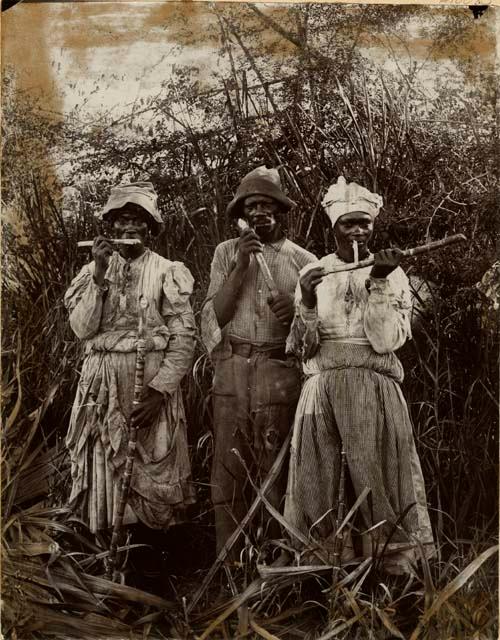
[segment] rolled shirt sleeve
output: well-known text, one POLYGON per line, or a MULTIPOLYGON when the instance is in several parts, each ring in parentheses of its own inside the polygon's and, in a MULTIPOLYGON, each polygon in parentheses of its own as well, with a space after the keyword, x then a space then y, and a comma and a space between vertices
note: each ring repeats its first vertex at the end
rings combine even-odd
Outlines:
MULTIPOLYGON (((286 344, 286 351, 295 355, 303 360, 307 360, 313 356, 319 347, 320 341, 318 326, 319 325, 317 307, 311 309, 305 306, 302 301, 300 282, 297 282, 295 293, 295 314, 290 329, 286 344)), ((300 271, 300 276, 308 270, 312 265, 308 265, 300 271)))
POLYGON ((165 277, 163 288, 162 315, 169 332, 169 340, 161 366, 154 378, 149 382, 148 386, 164 394, 172 394, 176 389, 191 366, 194 350, 195 321, 190 302, 194 280, 189 270, 181 262, 174 262, 165 277))
POLYGON ((386 278, 374 278, 370 277, 368 281, 369 295, 364 317, 364 327, 368 340, 376 352, 382 354, 398 350, 411 336, 411 299, 408 279, 402 270, 398 268, 386 278))
POLYGON ((209 355, 210 355, 223 339, 223 332, 219 324, 214 310, 213 299, 230 274, 232 266, 231 262, 225 254, 223 245, 218 245, 215 250, 211 266, 209 289, 201 311, 201 333, 203 342, 209 355))

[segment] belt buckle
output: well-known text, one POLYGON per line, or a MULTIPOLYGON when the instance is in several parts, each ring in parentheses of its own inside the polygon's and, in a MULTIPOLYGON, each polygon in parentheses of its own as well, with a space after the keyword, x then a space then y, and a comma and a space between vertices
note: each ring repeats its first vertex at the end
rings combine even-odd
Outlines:
POLYGON ((286 357, 285 348, 277 348, 272 351, 271 352, 271 356, 273 359, 285 361, 287 356, 286 357))

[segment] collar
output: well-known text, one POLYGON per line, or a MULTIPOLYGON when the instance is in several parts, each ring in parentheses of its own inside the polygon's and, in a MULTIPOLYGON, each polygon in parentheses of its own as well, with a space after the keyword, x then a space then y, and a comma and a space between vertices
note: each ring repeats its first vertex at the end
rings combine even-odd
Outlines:
POLYGON ((128 262, 131 263, 137 263, 145 259, 146 256, 150 253, 150 249, 146 246, 144 251, 141 255, 136 258, 132 259, 127 259, 123 257, 119 251, 116 251, 117 257, 118 262, 123 264, 128 262))
POLYGON ((273 249, 274 251, 279 252, 282 248, 287 239, 286 236, 281 237, 278 241, 266 243, 264 245, 265 247, 269 247, 273 249))
MULTIPOLYGON (((353 263, 342 259, 335 251, 333 254, 330 254, 330 257, 334 259, 337 263, 346 264, 351 264, 353 263)), ((373 257, 373 255, 369 250, 367 256, 362 260, 366 260, 373 257)))

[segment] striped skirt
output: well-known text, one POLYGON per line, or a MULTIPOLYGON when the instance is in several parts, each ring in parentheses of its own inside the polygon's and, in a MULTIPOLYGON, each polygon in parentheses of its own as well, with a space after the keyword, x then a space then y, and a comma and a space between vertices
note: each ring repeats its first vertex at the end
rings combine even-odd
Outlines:
POLYGON ((345 450, 348 494, 351 504, 366 487, 370 492, 360 508, 356 525, 361 535, 362 555, 373 555, 384 547, 387 554, 387 566, 393 565, 396 573, 418 554, 416 540, 423 544, 427 555, 433 554, 433 538, 427 509, 424 482, 415 446, 409 413, 399 385, 402 375, 401 364, 394 354, 377 354, 367 345, 332 343, 322 346, 314 362, 308 361, 309 370, 318 370, 305 381, 296 411, 284 517, 306 536, 322 541, 327 549, 335 533, 341 466, 341 450, 345 450))

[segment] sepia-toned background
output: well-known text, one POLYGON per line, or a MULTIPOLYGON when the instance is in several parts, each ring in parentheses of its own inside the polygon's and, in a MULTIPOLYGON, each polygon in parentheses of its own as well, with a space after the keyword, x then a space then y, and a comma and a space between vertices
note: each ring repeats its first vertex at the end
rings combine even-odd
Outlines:
MULTIPOLYGON (((320 204, 327 187, 341 174, 383 195, 384 203, 373 244, 375 249, 391 246, 410 247, 460 232, 468 239, 453 249, 404 262, 415 289, 414 340, 399 353, 407 373, 403 388, 410 407, 439 552, 435 563, 423 568, 403 598, 393 585, 374 588, 372 601, 362 596, 366 583, 354 576, 331 607, 324 575, 316 585, 278 581, 267 595, 252 594, 247 601, 255 627, 281 638, 359 637, 497 638, 498 385, 498 196, 497 63, 498 8, 491 6, 476 18, 469 7, 460 5, 270 4, 183 2, 22 2, 2 14, 2 397, 3 631, 7 637, 180 637, 200 635, 217 615, 209 588, 196 613, 186 617, 182 597, 188 600, 215 559, 208 482, 212 451, 211 418, 211 365, 198 339, 194 369, 184 382, 198 503, 181 533, 171 532, 170 608, 166 612, 152 596, 132 597, 124 588, 101 585, 103 542, 72 521, 64 507, 70 483, 64 440, 80 362, 79 346, 68 328, 61 296, 88 254, 76 248, 76 240, 91 239, 97 231, 93 216, 106 199, 110 186, 124 180, 151 180, 158 192, 165 228, 154 247, 162 256, 186 262, 196 280, 193 304, 198 318, 215 245, 236 233, 225 219, 225 207, 243 175, 260 164, 278 167, 285 189, 298 205, 286 221, 290 238, 320 256, 333 250, 333 235, 320 204)), ((242 570, 248 583, 255 578, 260 540, 248 540, 249 560, 242 570)), ((225 627, 213 631, 213 637, 237 637, 238 621, 227 613, 225 627)))

